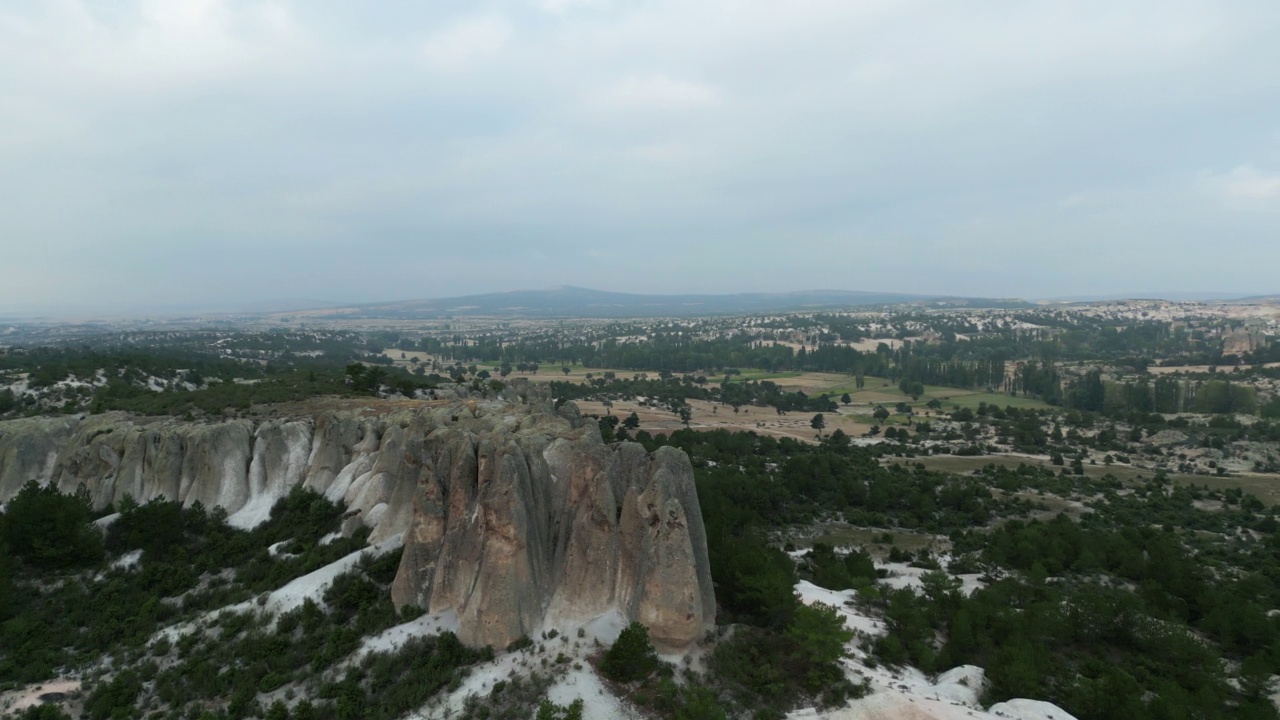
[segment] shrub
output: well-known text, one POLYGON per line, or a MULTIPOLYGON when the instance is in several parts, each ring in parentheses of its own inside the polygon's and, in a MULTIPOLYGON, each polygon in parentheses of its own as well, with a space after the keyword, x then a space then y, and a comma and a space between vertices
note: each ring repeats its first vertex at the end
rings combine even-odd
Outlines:
POLYGON ((56 705, 43 704, 32 706, 12 716, 16 720, 72 720, 70 716, 64 712, 56 705))
POLYGON ((85 712, 91 720, 103 720, 116 717, 129 717, 135 700, 142 688, 141 679, 134 673, 125 670, 119 674, 110 682, 97 686, 86 701, 85 712))
POLYGON ((545 699, 540 703, 535 720, 582 720, 584 705, 583 700, 579 699, 575 700, 568 706, 559 706, 545 699))

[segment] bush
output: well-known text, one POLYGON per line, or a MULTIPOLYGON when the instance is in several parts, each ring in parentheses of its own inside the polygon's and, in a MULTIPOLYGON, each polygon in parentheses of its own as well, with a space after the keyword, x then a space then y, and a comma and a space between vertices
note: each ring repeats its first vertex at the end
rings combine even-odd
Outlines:
POLYGON ((539 706, 535 720, 582 720, 584 705, 583 700, 579 699, 574 700, 569 706, 559 706, 544 699, 539 706))
POLYGON ((29 707, 13 716, 14 720, 72 720, 71 716, 62 711, 59 707, 55 705, 43 704, 29 707))
POLYGON ((324 594, 324 600, 339 623, 344 623, 362 611, 378 602, 383 594, 378 586, 355 571, 338 575, 324 594))
POLYGON ((811 575, 815 585, 832 590, 843 590, 863 586, 874 582, 876 576, 874 564, 869 554, 860 549, 851 552, 842 557, 837 555, 831 545, 823 543, 815 543, 806 557, 806 568, 811 575))
POLYGON ((85 707, 85 714, 93 720, 105 720, 118 717, 131 717, 134 702, 142 688, 141 680, 134 672, 122 671, 110 682, 98 685, 88 697, 85 707))

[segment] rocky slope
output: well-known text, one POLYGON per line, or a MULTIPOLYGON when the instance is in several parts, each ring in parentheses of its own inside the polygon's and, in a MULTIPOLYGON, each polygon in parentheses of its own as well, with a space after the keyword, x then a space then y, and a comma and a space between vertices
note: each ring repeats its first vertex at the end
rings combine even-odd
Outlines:
POLYGON ((715 608, 703 526, 689 461, 683 453, 666 447, 653 454, 630 442, 605 446, 594 421, 581 419, 572 403, 557 410, 535 385, 508 386, 500 399, 443 401, 380 407, 343 407, 258 420, 198 422, 130 418, 119 414, 27 419, 0 423, 0 501, 6 501, 32 478, 70 493, 83 484, 98 507, 122 500, 126 494, 142 502, 158 497, 225 508, 232 524, 248 528, 266 519, 273 503, 300 484, 346 504, 352 514, 346 529, 368 525, 372 544, 403 536, 406 549, 392 592, 396 605, 417 604, 432 613, 456 613, 463 641, 501 647, 542 628, 614 613, 646 623, 655 642, 669 648, 684 648, 713 626, 715 608))

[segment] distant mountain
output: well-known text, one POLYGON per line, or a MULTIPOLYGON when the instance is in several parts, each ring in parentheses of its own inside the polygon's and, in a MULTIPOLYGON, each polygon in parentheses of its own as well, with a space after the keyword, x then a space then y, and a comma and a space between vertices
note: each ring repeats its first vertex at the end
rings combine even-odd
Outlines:
POLYGON ((279 298, 260 301, 236 306, 229 311, 249 313, 260 313, 269 314, 296 311, 326 309, 340 307, 342 303, 300 298, 279 298))
POLYGON ((886 305, 916 304, 955 307, 1029 307, 1028 303, 1018 300, 990 300, 898 293, 820 290, 779 293, 701 294, 662 295, 621 293, 565 286, 546 290, 526 290, 448 298, 367 304, 315 311, 308 314, 314 317, 425 319, 455 316, 585 317, 610 318, 746 314, 819 310, 886 305))

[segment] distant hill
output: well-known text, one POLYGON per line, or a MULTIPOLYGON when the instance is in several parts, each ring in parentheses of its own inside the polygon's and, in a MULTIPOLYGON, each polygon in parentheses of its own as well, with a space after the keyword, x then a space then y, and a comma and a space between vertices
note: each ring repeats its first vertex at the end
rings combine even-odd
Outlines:
POLYGON ((609 292, 569 286, 543 290, 525 290, 447 298, 387 302, 317 310, 307 314, 318 317, 425 319, 455 316, 589 317, 606 318, 749 314, 833 309, 886 305, 916 304, 955 307, 1030 307, 1028 303, 1018 300, 992 300, 896 293, 820 290, 779 293, 697 294, 668 295, 609 292))
POLYGON ((319 310, 340 307, 342 303, 301 298, 279 298, 244 304, 230 308, 230 311, 246 313, 262 313, 267 314, 309 310, 319 310))

